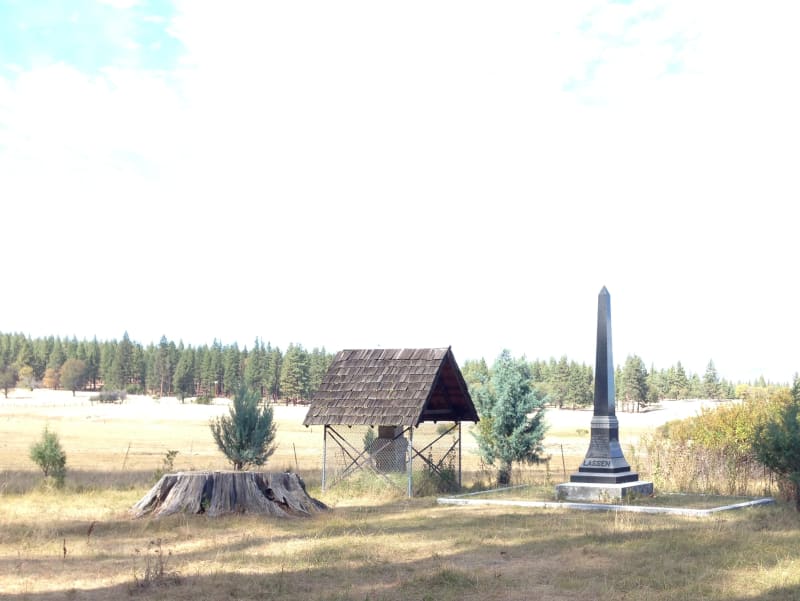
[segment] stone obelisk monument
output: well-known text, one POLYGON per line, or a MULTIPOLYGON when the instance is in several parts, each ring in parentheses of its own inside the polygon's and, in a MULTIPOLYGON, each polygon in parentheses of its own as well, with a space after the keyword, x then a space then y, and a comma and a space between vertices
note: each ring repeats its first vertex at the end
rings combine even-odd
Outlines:
POLYGON ((594 411, 591 423, 591 437, 588 451, 578 471, 572 474, 569 482, 556 486, 557 497, 566 500, 619 500, 632 494, 648 495, 653 493, 653 483, 640 481, 637 473, 632 471, 623 454, 619 441, 619 426, 615 411, 615 389, 611 329, 610 295, 604 286, 599 295, 598 303, 597 338, 595 374, 594 411))

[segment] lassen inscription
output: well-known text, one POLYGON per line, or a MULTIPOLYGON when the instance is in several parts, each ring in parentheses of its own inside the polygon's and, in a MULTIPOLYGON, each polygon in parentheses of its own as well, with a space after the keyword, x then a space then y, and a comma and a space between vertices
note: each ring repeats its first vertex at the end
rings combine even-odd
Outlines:
POLYGON ((590 459, 586 459, 583 464, 584 466, 591 467, 607 467, 611 464, 610 460, 590 459))

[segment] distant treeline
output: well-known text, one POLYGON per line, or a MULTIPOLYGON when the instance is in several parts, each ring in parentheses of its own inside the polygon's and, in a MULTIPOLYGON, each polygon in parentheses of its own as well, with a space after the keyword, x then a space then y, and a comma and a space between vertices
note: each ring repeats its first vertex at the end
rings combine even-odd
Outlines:
MULTIPOLYGON (((158 344, 143 345, 130 339, 126 331, 121 340, 104 341, 54 337, 32 338, 20 333, 0 333, 0 388, 6 392, 16 386, 73 390, 98 389, 165 396, 194 397, 232 396, 242 384, 259 392, 265 399, 308 400, 319 386, 333 358, 323 347, 307 351, 301 344, 290 344, 284 352, 257 337, 251 349, 215 342, 210 346, 188 346, 161 338, 158 344)), ((666 369, 647 369, 641 357, 632 354, 616 371, 616 399, 619 410, 637 410, 644 405, 666 399, 711 398, 746 398, 762 394, 770 385, 761 378, 759 382, 734 384, 718 376, 712 359, 702 376, 687 372, 679 362, 666 369)), ((530 377, 539 393, 547 396, 549 403, 559 407, 584 407, 592 404, 594 391, 593 367, 563 357, 529 362, 530 377)), ((465 361, 461 371, 471 386, 488 381, 489 369, 485 360, 465 361)))
POLYGON ((131 394, 174 395, 181 398, 196 397, 231 396, 243 385, 260 392, 263 397, 291 400, 308 399, 320 384, 333 358, 323 347, 307 351, 302 345, 290 344, 284 352, 256 338, 252 349, 239 349, 238 344, 224 345, 216 340, 211 346, 185 346, 181 341, 177 344, 162 337, 159 343, 146 345, 131 341, 126 331, 121 340, 104 341, 54 337, 34 338, 17 333, 0 334, 0 388, 6 392, 16 386, 74 390, 120 390, 131 394))
MULTIPOLYGON (((754 383, 733 383, 719 377, 712 359, 708 364, 703 376, 687 372, 680 362, 666 369, 646 369, 644 361, 636 355, 628 356, 623 366, 617 366, 615 374, 616 405, 619 410, 637 411, 643 406, 665 399, 687 399, 694 398, 725 399, 758 397, 765 394, 771 386, 762 378, 754 383)), ((594 379, 592 367, 569 360, 565 355, 558 360, 554 358, 529 362, 529 375, 538 393, 546 397, 549 404, 561 408, 573 408, 591 406, 594 396, 594 379)), ((461 371, 470 387, 485 385, 489 380, 489 369, 485 360, 466 361, 461 371)))

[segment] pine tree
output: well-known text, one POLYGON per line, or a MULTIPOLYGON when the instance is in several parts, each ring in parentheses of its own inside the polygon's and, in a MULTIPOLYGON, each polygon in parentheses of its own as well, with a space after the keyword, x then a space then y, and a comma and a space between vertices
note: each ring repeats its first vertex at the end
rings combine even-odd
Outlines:
POLYGON ((279 347, 272 348, 268 341, 265 351, 267 356, 264 383, 265 390, 275 402, 281 397, 280 382, 280 377, 283 361, 283 356, 279 347))
POLYGON ((568 401, 569 394, 570 372, 568 360, 566 356, 562 356, 559 360, 551 375, 551 397, 559 408, 563 408, 564 404, 568 401))
POLYGON ((108 375, 105 379, 105 387, 107 390, 116 389, 125 389, 131 380, 131 377, 134 371, 133 366, 133 345, 126 330, 121 341, 115 345, 114 352, 108 375))
POLYGON ((28 364, 32 367, 36 378, 42 379, 48 365, 48 362, 54 342, 53 336, 46 338, 41 338, 31 341, 31 356, 28 364))
POLYGON ((546 428, 544 420, 544 402, 532 389, 529 367, 523 359, 513 359, 508 351, 504 350, 493 365, 490 379, 487 386, 475 390, 473 398, 481 418, 473 432, 478 444, 481 457, 490 465, 496 465, 498 472, 498 486, 509 485, 514 462, 536 462, 540 460, 543 452, 542 442, 546 428))
POLYGON ((703 391, 707 399, 717 399, 719 396, 719 379, 713 360, 710 360, 706 369, 703 380, 703 391))
POLYGON ((53 342, 53 345, 48 358, 46 367, 58 372, 66 359, 66 356, 60 338, 56 337, 53 342))
POLYGON ((78 358, 84 358, 78 356, 80 344, 76 337, 74 336, 70 339, 65 339, 63 346, 64 346, 65 359, 78 358))
MULTIPOLYGON (((195 394, 195 373, 194 364, 195 358, 191 346, 182 351, 176 364, 172 380, 175 392, 182 403, 186 397, 195 394)), ((178 347, 182 347, 182 341, 178 347)))
POLYGON ((133 384, 138 393, 142 393, 146 392, 147 369, 147 362, 144 347, 139 343, 133 343, 132 348, 132 354, 130 366, 129 382, 133 384))
POLYGON ((153 381, 157 384, 159 391, 159 396, 163 396, 170 391, 172 371, 174 367, 171 361, 170 348, 166 336, 162 335, 155 353, 155 358, 153 364, 154 376, 153 381))
POLYGON ((244 371, 244 380, 245 386, 258 392, 263 399, 265 393, 264 386, 264 380, 266 368, 264 351, 259 339, 256 337, 253 350, 248 353, 244 371))
POLYGON ((101 349, 96 337, 94 337, 92 341, 88 346, 86 352, 87 379, 92 385, 92 390, 96 390, 97 380, 100 375, 101 355, 101 349))
POLYGON ((587 370, 585 365, 580 365, 573 361, 569 365, 569 375, 566 401, 574 408, 587 406, 593 402, 593 377, 591 368, 587 370))
POLYGON ((313 395, 320 387, 333 359, 333 355, 328 354, 323 346, 321 349, 315 347, 312 352, 309 358, 309 389, 310 395, 313 395))
POLYGON ((32 370, 33 362, 32 343, 27 337, 21 337, 16 356, 15 365, 18 372, 21 372, 24 367, 31 367, 31 377, 36 377, 33 368, 32 370))
POLYGON ((240 470, 247 466, 262 466, 275 450, 274 441, 276 432, 271 405, 260 406, 260 395, 243 387, 236 393, 228 416, 220 416, 211 421, 210 426, 214 440, 218 447, 232 463, 235 470, 240 470))
POLYGON ((222 344, 215 339, 211 347, 206 350, 203 361, 202 372, 203 387, 207 394, 211 396, 218 395, 223 384, 224 376, 224 365, 222 344))
POLYGON ((283 359, 280 372, 280 387, 282 397, 288 400, 296 400, 302 398, 307 398, 309 385, 309 373, 308 354, 301 345, 290 344, 283 359))
POLYGON ((224 390, 224 394, 228 396, 233 393, 241 387, 242 382, 240 366, 240 358, 241 354, 237 344, 233 343, 225 348, 223 355, 223 375, 222 379, 224 390))
POLYGON ((631 355, 627 357, 625 365, 622 372, 622 392, 624 400, 633 407, 635 405, 637 413, 641 405, 646 404, 648 399, 648 384, 647 380, 648 376, 644 363, 641 358, 636 355, 631 355))

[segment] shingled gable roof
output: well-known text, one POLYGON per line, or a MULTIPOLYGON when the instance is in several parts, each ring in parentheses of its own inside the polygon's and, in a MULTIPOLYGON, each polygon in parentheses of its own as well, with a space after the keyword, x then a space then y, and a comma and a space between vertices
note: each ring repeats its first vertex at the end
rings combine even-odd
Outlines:
POLYGON ((424 421, 478 421, 478 417, 461 372, 449 347, 428 349, 369 349, 340 351, 334 359, 319 389, 314 395, 303 425, 360 425, 415 426, 424 421))

